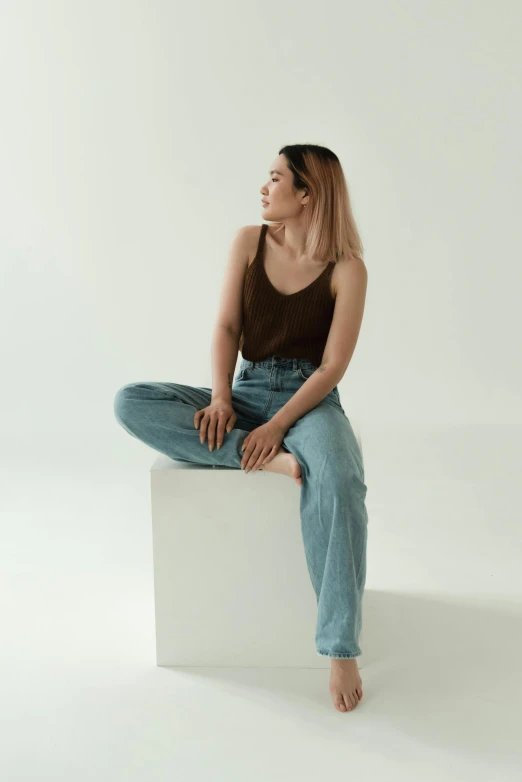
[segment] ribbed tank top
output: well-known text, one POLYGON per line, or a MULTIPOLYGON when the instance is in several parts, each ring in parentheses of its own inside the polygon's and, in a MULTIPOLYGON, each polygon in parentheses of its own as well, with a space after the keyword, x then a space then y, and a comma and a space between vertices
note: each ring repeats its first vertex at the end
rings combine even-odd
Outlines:
POLYGON ((281 294, 270 282, 264 266, 264 252, 268 224, 262 224, 256 255, 246 272, 243 290, 243 325, 239 346, 243 358, 250 361, 260 361, 272 355, 290 358, 306 358, 316 366, 320 365, 332 320, 335 302, 330 289, 330 280, 335 264, 332 260, 314 281, 304 288, 292 294, 281 294))

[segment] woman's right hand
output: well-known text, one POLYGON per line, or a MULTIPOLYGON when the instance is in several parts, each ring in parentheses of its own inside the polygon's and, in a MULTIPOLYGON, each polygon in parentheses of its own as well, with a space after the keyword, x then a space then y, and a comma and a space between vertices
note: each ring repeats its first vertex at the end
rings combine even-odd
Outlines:
POLYGON ((213 450, 215 444, 219 450, 223 442, 225 430, 229 433, 233 428, 237 417, 230 401, 217 398, 212 400, 210 405, 197 411, 194 417, 194 424, 195 428, 200 430, 200 441, 202 445, 207 437, 208 439, 209 451, 213 450))

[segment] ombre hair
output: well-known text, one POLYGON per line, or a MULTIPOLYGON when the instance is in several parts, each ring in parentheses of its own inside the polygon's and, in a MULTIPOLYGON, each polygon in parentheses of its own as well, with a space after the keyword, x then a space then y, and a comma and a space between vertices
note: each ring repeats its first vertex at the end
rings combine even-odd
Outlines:
MULTIPOLYGON (((305 251, 307 255, 322 262, 363 257, 363 246, 353 216, 347 184, 341 164, 337 156, 328 148, 312 144, 285 145, 277 154, 284 154, 289 168, 293 175, 293 188, 298 189, 307 189, 310 198, 304 210, 306 236, 305 251)), ((275 226, 280 223, 267 221, 275 226)))

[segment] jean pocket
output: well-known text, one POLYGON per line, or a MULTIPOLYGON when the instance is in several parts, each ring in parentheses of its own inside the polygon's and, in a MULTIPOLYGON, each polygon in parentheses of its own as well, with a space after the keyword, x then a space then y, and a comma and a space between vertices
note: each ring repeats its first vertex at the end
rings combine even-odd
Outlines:
POLYGON ((317 368, 315 366, 299 365, 296 370, 298 374, 303 380, 307 380, 311 375, 315 373, 317 368))
POLYGON ((249 375, 253 368, 252 364, 248 364, 250 365, 244 365, 240 370, 238 375, 236 379, 239 382, 247 379, 249 375))

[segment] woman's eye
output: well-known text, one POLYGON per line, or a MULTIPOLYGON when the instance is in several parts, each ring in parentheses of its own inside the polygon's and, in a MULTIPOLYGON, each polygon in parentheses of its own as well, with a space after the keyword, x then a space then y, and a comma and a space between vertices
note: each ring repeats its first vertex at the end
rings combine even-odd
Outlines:
POLYGON ((272 178, 271 182, 272 181, 275 182, 279 180, 272 178))

